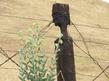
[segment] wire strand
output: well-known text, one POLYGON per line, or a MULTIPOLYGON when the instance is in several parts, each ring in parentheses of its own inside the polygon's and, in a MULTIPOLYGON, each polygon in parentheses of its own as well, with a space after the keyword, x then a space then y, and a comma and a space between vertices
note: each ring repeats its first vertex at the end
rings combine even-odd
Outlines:
MULTIPOLYGON (((84 37, 81 33, 77 28, 75 24, 71 21, 71 23, 75 28, 81 37, 85 47, 87 51, 87 53, 86 53, 93 61, 103 72, 103 67, 100 65, 98 61, 94 59, 90 53, 90 51, 89 51, 87 43, 85 42, 85 38, 84 37)), ((109 79, 109 76, 105 73, 104 73, 107 78, 109 79)))
POLYGON ((95 77, 92 81, 94 81, 102 75, 109 67, 109 64, 102 72, 95 77))

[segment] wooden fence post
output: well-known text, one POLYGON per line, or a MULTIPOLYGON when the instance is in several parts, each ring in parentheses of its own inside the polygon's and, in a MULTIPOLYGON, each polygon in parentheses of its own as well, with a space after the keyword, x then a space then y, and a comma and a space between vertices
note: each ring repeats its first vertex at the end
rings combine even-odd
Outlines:
POLYGON ((58 49, 60 50, 58 51, 57 52, 57 75, 59 72, 59 76, 57 78, 58 81, 76 81, 75 66, 74 54, 73 45, 73 41, 71 37, 69 35, 68 37, 67 26, 68 25, 70 24, 70 16, 69 9, 69 5, 65 4, 55 3, 53 6, 52 11, 53 23, 54 21, 55 25, 60 27, 61 32, 63 35, 61 39, 63 42, 61 43, 60 44, 59 39, 60 38, 56 39, 55 44, 58 43, 59 45, 58 49))

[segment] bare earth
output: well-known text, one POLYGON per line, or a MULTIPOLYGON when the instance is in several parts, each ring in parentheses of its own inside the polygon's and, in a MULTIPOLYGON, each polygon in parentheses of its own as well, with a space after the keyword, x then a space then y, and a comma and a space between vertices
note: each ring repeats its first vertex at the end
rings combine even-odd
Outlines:
MULTIPOLYGON (((4 49, 8 55, 10 57, 16 53, 19 49, 20 45, 19 36, 16 34, 20 31, 22 31, 26 33, 29 27, 31 27, 34 23, 38 24, 40 28, 42 28, 48 24, 52 19, 51 14, 52 4, 55 3, 55 0, 4 0, 0 0, 0 48, 4 49)), ((76 25, 85 38, 87 42, 91 55, 98 61, 99 61, 100 65, 104 68, 108 65, 109 65, 109 19, 109 4, 105 3, 100 0, 56 0, 58 2, 64 3, 68 3, 70 6, 71 19, 76 25)), ((101 71, 99 67, 93 63, 93 62, 90 58, 74 45, 75 53, 76 71, 77 81, 92 81, 94 77, 98 75, 101 71)), ((20 81, 18 77, 18 68, 15 64, 10 61, 8 61, 8 62, 1 66, 0 69, 0 81, 20 81)), ((54 26, 50 30, 45 36, 45 41, 46 39, 45 45, 45 49, 49 57, 52 56, 54 49, 54 41, 59 34, 59 28, 54 26)), ((69 26, 69 32, 70 34, 78 45, 84 50, 86 50, 80 36, 73 26, 69 26)), ((95 81, 109 81, 109 79, 103 74, 95 81)), ((7 58, 0 54, 0 64, 4 62, 7 58)), ((18 55, 13 58, 13 60, 14 60, 18 63, 19 57, 18 59, 18 55)), ((109 69, 105 71, 109 72, 109 69)))

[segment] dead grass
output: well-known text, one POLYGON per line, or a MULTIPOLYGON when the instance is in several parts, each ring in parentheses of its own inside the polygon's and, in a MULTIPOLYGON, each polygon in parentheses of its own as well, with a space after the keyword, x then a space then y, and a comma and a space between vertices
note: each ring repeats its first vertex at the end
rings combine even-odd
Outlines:
MULTIPOLYGON (((34 23, 37 23, 41 28, 45 26, 45 25, 49 23, 48 21, 43 21, 41 20, 45 19, 50 21, 52 19, 51 16, 51 12, 52 4, 55 2, 52 0, 25 0, 1 0, 0 3, 0 28, 0 47, 7 50, 18 50, 19 48, 19 38, 16 33, 19 31, 24 31, 26 34, 27 29, 34 23), (27 19, 23 18, 17 18, 19 17, 23 17, 36 18, 36 20, 27 19), (12 17, 10 17, 6 15, 14 16, 12 17)), ((100 24, 102 28, 107 27, 105 28, 109 28, 109 4, 107 4, 100 1, 102 0, 57 0, 57 2, 68 3, 69 3, 70 6, 71 18, 74 23, 84 24, 88 24, 94 26, 95 26, 98 24, 100 24)), ((90 81, 95 77, 87 76, 88 75, 92 75, 96 76, 97 74, 101 72, 99 68, 89 59, 91 58, 75 57, 76 61, 76 70, 78 74, 77 75, 77 81, 90 81), (80 74, 78 73, 86 74, 86 76, 80 74)), ((109 44, 109 30, 107 29, 101 29, 88 27, 82 26, 78 26, 78 28, 81 32, 85 38, 86 40, 91 41, 105 43, 109 44)), ((94 43, 88 43, 89 48, 92 55, 93 56, 96 58, 98 58, 108 60, 109 57, 108 52, 109 54, 109 46, 107 45, 98 44, 94 43)), ((3 81, 20 81, 18 78, 18 70, 0 68, 0 80, 3 81)), ((46 52, 53 52, 54 50, 54 42, 55 38, 46 38, 45 48, 46 52)), ((70 26, 69 31, 71 36, 75 39, 81 39, 80 37, 74 28, 70 26)), ((59 31, 57 27, 53 27, 47 34, 47 36, 58 36, 59 31)), ((18 68, 11 62, 9 62, 4 65, 3 66, 3 67, 10 68, 18 68)), ((75 55, 83 56, 87 56, 76 47, 75 48, 75 55)), ((95 81, 109 81, 104 75, 95 81)), ((79 46, 85 50, 83 43, 81 42, 76 41, 76 44, 77 42, 79 46)), ((105 63, 99 60, 101 65, 104 67, 109 64, 108 62, 105 63)), ((16 52, 7 52, 10 56, 16 52)), ((5 59, 7 59, 3 56, 0 57, 1 60, 0 61, 5 59)), ((12 58, 18 62, 18 55, 16 58, 12 58)), ((53 54, 50 54, 47 56, 51 56, 53 54)))

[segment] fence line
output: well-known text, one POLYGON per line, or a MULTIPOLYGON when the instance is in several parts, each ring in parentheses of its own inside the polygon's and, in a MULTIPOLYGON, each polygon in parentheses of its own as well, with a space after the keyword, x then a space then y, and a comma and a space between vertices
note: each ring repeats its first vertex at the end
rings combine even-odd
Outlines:
POLYGON ((109 67, 109 64, 104 70, 95 77, 92 81, 94 81, 102 75, 109 67))
MULTIPOLYGON (((80 75, 93 77, 95 76, 83 74, 81 73, 76 73, 80 75)), ((1 67, 0 69, 11 69, 16 70, 16 68, 9 68, 1 67)), ((9 60, 13 61, 12 62, 14 61, 10 60, 13 58, 7 57, 11 59, 8 59, 9 60)), ((16 54, 17 54, 17 53, 16 52, 16 54)), ((15 56, 15 55, 14 54, 14 56, 15 56)), ((12 57, 13 57, 13 56, 12 55, 12 57)), ((18 67, 19 67, 19 66, 18 65, 18 67)))
MULTIPOLYGON (((25 19, 34 20, 45 21, 50 22, 51 20, 44 19, 38 18, 26 17, 18 16, 14 15, 10 15, 2 14, 0 16, 13 18, 25 19)), ((74 25, 80 26, 93 28, 102 29, 109 30, 109 27, 103 27, 102 25, 98 24, 89 24, 91 25, 87 24, 77 24, 77 23, 74 25), (93 26, 94 25, 96 26, 93 26)))
POLYGON ((95 59, 94 60, 95 62, 95 59))
MULTIPOLYGON (((95 75, 91 75, 78 72, 76 72, 76 74, 84 76, 93 77, 97 77, 95 75)), ((18 68, 10 68, 0 67, 0 69, 4 69, 11 70, 18 70, 18 68)))
MULTIPOLYGON (((85 39, 85 43, 86 42, 97 44, 105 45, 109 45, 109 43, 99 42, 92 41, 85 39)), ((17 35, 17 33, 12 32, 8 32, 0 31, 0 32, 9 34, 13 34, 17 35)), ((51 35, 47 36, 47 35, 44 37, 49 38, 53 38, 51 39, 58 38, 57 36, 49 36, 51 35)), ((78 39, 73 39, 76 41, 82 42, 82 40, 78 39)), ((26 35, 28 34, 23 34, 26 35)))
MULTIPOLYGON (((96 60, 102 61, 102 63, 109 63, 109 60, 102 59, 98 58, 95 57, 96 60)), ((73 55, 76 57, 84 58, 88 58, 89 60, 89 57, 80 55, 73 55)), ((20 51, 12 50, 6 50, 6 49, 3 51, 10 52, 18 52, 20 51)), ((50 52, 45 52, 45 54, 49 55, 54 54, 56 53, 50 52)))
MULTIPOLYGON (((81 49, 81 47, 78 46, 75 42, 74 43, 79 49, 89 56, 90 59, 92 59, 95 64, 98 65, 102 71, 102 73, 97 76, 95 76, 95 79, 93 81, 95 81, 96 78, 98 78, 101 74, 104 73, 108 79, 109 78, 108 76, 107 73, 104 72, 107 70, 107 68, 109 68, 109 66, 104 69, 102 67, 96 59, 92 57, 89 51, 88 47, 86 43, 87 41, 85 41, 84 37, 82 37, 81 33, 79 33, 82 38, 82 40, 84 42, 84 44, 86 46, 87 52, 82 49, 81 49), (88 53, 87 53, 88 52, 88 53)), ((1 51, 0 51, 2 55, 4 55, 5 57, 9 58, 4 62, 4 64, 8 61, 11 60, 12 62, 15 63, 16 65, 19 66, 19 65, 17 65, 17 63, 14 60, 11 59, 18 54, 18 52, 17 53, 13 55, 13 57, 9 57, 8 54, 4 50, 1 49, 1 51)), ((38 19, 34 19, 34 18, 26 18, 27 17, 9 16, 9 15, 0 15, 0 16, 4 16, 4 17, 14 17, 14 18, 20 18, 20 19, 30 19, 30 20, 38 20, 38 19)), ((105 29, 108 30, 109 28, 95 27, 95 26, 93 28, 105 29)), ((47 30, 47 32, 44 33, 47 33, 49 31, 49 29, 47 30)), ((74 25, 76 29, 75 23, 74 25)), ((77 28, 77 31, 79 32, 77 28)), ((2 65, 0 64, 1 67, 3 64, 2 65)), ((101 26, 100 24, 99 26, 101 26)), ((83 26, 83 25, 80 25, 83 26)), ((84 25, 86 27, 87 25, 86 26, 84 25)), ((48 21, 46 20, 46 21, 48 21)), ((45 21, 45 20, 44 20, 45 21)), ((76 24, 77 25, 77 24, 76 24)), ((49 26, 48 27, 49 27, 49 26)), ((12 33, 11 33, 12 34, 12 33)), ((45 34, 44 34, 45 35, 45 34)), ((24 46, 25 47, 25 46, 24 46)))
MULTIPOLYGON (((83 49, 82 50, 74 41, 74 44, 78 47, 80 48, 78 49, 80 49, 87 55, 88 55, 95 65, 96 64, 103 72, 104 69, 96 59, 94 58, 93 57, 90 52, 87 44, 85 41, 85 38, 84 37, 78 29, 75 24, 71 21, 72 25, 74 26, 76 30, 79 34, 82 39, 82 40, 87 51, 86 53, 83 49)), ((107 73, 109 72, 104 72, 104 74, 109 80, 109 77, 107 73)))
POLYGON ((74 24, 77 25, 79 28, 79 26, 86 27, 95 28, 100 29, 109 30, 109 28, 107 27, 102 27, 104 26, 97 24, 99 25, 93 26, 85 24, 74 24))
MULTIPOLYGON (((98 76, 86 75, 87 74, 76 73, 84 76, 96 77, 98 78, 98 76)), ((9 58, 8 60, 10 60, 9 58)), ((8 69, 8 68, 7 67, 7 69, 8 69)))
POLYGON ((45 21, 49 22, 50 20, 38 18, 26 17, 19 16, 11 15, 1 14, 0 16, 13 18, 25 19, 34 20, 45 21))

